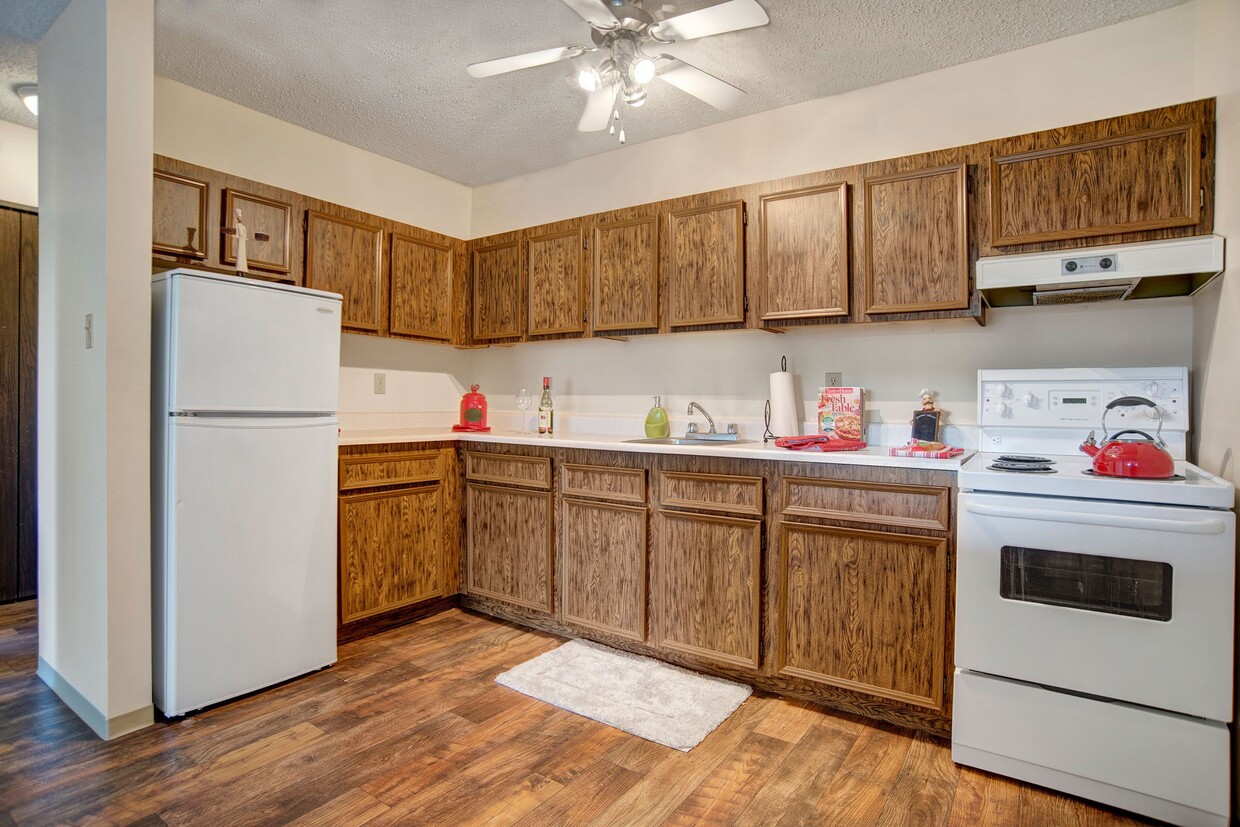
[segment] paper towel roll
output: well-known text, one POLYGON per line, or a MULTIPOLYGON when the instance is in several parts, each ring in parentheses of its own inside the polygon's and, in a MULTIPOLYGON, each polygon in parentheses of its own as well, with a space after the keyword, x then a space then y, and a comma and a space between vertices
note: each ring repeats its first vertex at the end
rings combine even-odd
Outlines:
POLYGON ((771 432, 777 437, 798 436, 799 432, 797 412, 793 386, 793 374, 783 371, 770 373, 771 432))

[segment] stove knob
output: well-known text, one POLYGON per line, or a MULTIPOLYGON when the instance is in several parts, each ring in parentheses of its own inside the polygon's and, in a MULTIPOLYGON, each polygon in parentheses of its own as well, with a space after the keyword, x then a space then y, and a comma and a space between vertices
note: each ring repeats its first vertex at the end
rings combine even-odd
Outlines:
POLYGON ((997 394, 1002 398, 1010 398, 1012 395, 1012 388, 1007 383, 1000 383, 997 387, 997 394))
POLYGON ((1022 396, 1021 400, 1026 407, 1032 408, 1037 406, 1038 402, 1038 397, 1031 392, 1027 392, 1022 396))
POLYGON ((1145 410, 1145 414, 1147 418, 1152 419, 1156 419, 1160 418, 1160 410, 1156 407, 1146 407, 1145 410))
POLYGON ((1149 382, 1145 387, 1145 392, 1151 399, 1159 397, 1162 393, 1163 389, 1159 382, 1149 382))
POLYGON ((997 410, 1000 416, 1006 418, 1011 416, 1013 412, 1012 406, 1006 402, 1000 402, 997 407, 997 410))

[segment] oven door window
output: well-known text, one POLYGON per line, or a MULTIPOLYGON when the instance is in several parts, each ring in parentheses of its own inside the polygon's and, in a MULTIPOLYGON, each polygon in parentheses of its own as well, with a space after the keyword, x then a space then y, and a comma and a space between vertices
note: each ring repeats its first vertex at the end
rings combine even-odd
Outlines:
POLYGON ((1085 610, 1162 621, 1171 620, 1172 568, 1168 563, 1004 545, 1001 549, 1000 594, 1005 599, 1069 607, 1085 610))

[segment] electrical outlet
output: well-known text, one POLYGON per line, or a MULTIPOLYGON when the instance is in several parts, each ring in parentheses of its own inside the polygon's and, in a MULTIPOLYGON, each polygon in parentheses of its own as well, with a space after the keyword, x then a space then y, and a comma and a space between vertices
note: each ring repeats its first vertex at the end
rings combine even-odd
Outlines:
POLYGON ((374 373, 374 394, 381 395, 386 393, 386 377, 385 373, 374 373))
POLYGON ((85 314, 84 332, 85 348, 88 349, 93 349, 93 314, 85 314))
POLYGON ((838 372, 827 372, 825 375, 825 387, 842 387, 842 373, 838 372))

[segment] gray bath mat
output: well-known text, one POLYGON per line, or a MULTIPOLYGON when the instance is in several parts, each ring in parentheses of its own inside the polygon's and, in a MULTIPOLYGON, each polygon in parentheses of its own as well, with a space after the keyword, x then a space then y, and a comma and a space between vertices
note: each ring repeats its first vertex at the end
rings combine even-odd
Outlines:
POLYGON ((573 640, 497 676, 496 682, 535 698, 668 747, 687 751, 698 744, 733 712, 753 691, 746 685, 701 674, 584 640, 573 640))

